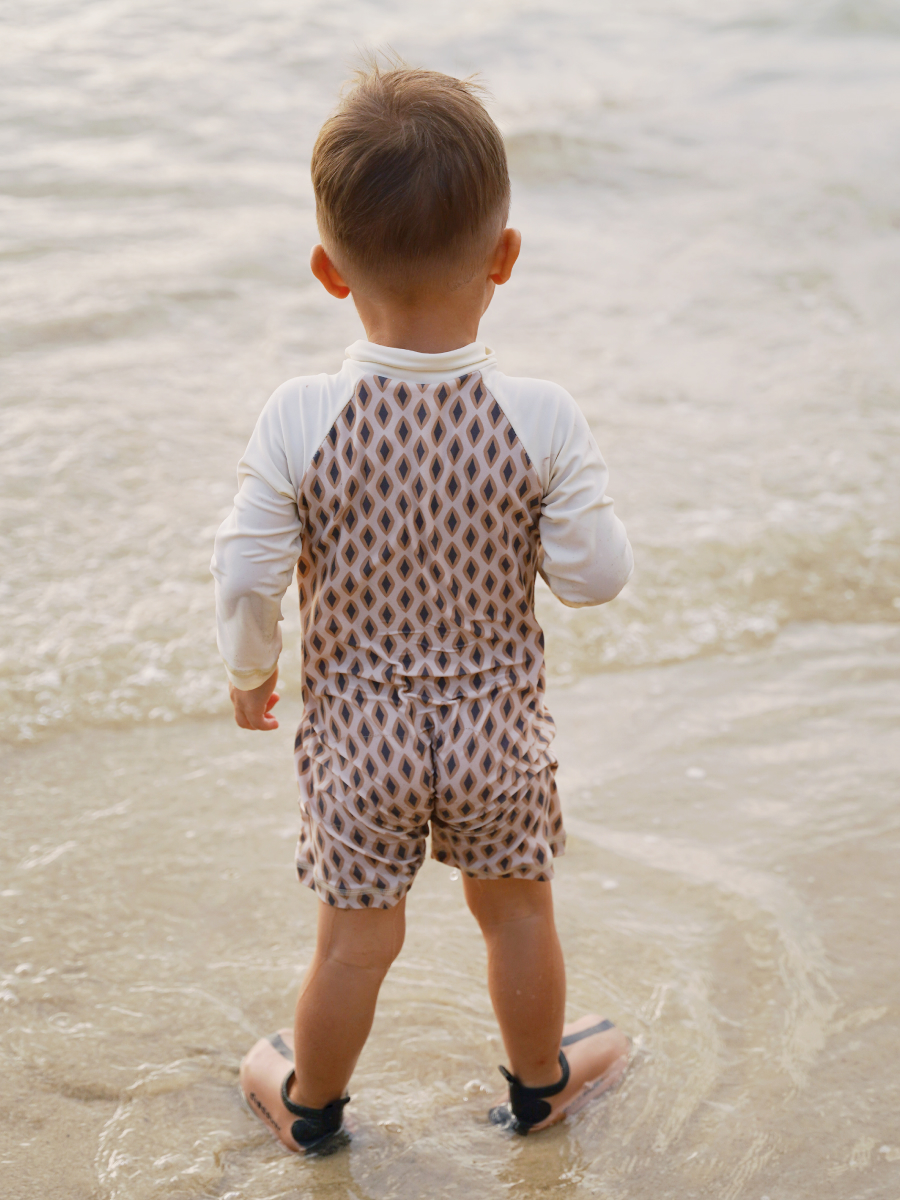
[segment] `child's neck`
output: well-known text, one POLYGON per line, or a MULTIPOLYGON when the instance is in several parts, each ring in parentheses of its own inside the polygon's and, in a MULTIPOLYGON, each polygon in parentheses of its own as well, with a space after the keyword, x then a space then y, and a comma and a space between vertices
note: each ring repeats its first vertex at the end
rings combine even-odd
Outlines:
POLYGON ((376 326, 366 326, 366 334, 369 342, 388 347, 426 353, 440 353, 458 349, 477 340, 478 322, 465 328, 461 327, 448 328, 446 324, 387 322, 376 326))
POLYGON ((354 301, 370 343, 424 353, 441 353, 469 345, 477 340, 480 320, 490 296, 485 296, 484 290, 473 294, 466 288, 457 293, 435 298, 423 299, 414 304, 398 304, 369 296, 353 295, 354 301))

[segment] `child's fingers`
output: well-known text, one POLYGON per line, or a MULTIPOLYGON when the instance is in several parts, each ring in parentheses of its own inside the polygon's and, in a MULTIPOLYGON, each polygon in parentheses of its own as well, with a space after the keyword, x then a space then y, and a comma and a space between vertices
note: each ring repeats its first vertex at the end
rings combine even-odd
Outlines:
POLYGON ((261 731, 267 731, 279 728, 277 719, 261 714, 259 716, 248 720, 242 727, 252 730, 261 731))
POLYGON ((273 693, 266 702, 265 711, 267 714, 271 709, 280 699, 280 695, 277 693, 273 693))
POLYGON ((250 708, 240 705, 235 705, 235 719, 238 726, 245 729, 263 731, 273 730, 279 728, 277 719, 268 715, 269 705, 268 701, 264 710, 250 708))

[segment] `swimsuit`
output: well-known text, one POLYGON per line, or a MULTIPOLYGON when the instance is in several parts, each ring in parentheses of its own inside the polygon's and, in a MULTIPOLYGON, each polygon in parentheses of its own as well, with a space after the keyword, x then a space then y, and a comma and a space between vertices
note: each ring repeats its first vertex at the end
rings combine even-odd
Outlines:
POLYGON ((343 907, 388 907, 404 896, 423 860, 430 828, 433 857, 477 877, 552 878, 552 858, 564 852, 565 838, 550 746, 555 726, 544 704, 543 636, 533 609, 537 570, 570 605, 598 603, 618 593, 631 571, 631 547, 605 493, 606 467, 574 400, 553 385, 501 376, 490 354, 477 345, 443 355, 422 355, 358 343, 340 375, 294 379, 271 398, 242 462, 235 509, 218 534, 215 558, 220 646, 235 687, 256 687, 272 673, 280 648, 280 599, 296 566, 303 631, 303 714, 295 745, 302 820, 296 860, 299 876, 326 902, 343 907))
POLYGON ((565 840, 549 749, 554 725, 544 706, 543 636, 534 614, 533 595, 539 548, 540 484, 527 454, 478 372, 438 384, 415 384, 381 375, 365 375, 314 457, 300 487, 299 506, 307 535, 297 567, 304 635, 304 718, 298 733, 296 761, 304 822, 296 855, 299 875, 330 902, 355 906, 388 905, 406 893, 423 859, 430 820, 433 856, 474 875, 548 879, 565 840))

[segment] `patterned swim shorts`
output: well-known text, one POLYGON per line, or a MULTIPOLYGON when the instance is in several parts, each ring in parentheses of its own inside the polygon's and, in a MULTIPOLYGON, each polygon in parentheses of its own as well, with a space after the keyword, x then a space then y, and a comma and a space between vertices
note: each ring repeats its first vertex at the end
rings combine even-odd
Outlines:
POLYGON ((299 878, 325 902, 343 908, 392 907, 406 894, 424 860, 430 826, 432 858, 479 879, 509 877, 545 881, 553 878, 552 858, 564 852, 565 834, 555 779, 556 762, 546 750, 532 762, 504 759, 495 742, 504 740, 504 713, 481 712, 477 730, 471 728, 470 704, 452 703, 418 710, 404 704, 400 713, 388 702, 369 705, 352 716, 358 754, 350 756, 343 738, 330 743, 324 734, 320 701, 320 720, 304 719, 296 740, 296 761, 301 810, 301 826, 296 861, 299 878))

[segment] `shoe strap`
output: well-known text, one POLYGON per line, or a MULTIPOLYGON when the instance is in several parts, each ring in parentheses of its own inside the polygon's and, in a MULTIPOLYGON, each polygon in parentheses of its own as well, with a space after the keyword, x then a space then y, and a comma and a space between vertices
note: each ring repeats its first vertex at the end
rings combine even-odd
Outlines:
POLYGON ((298 1144, 308 1148, 313 1143, 337 1131, 342 1123, 343 1109, 350 1099, 348 1095, 330 1102, 322 1108, 313 1108, 297 1104, 290 1099, 289 1092, 290 1085, 296 1073, 292 1070, 284 1079, 281 1089, 281 1098, 285 1107, 291 1115, 297 1118, 291 1126, 291 1135, 298 1144))
POLYGON ((510 1108, 515 1118, 522 1126, 530 1126, 539 1123, 551 1114, 552 1107, 547 1100, 563 1091, 569 1082, 570 1070, 565 1054, 560 1050, 559 1061, 562 1071, 561 1079, 556 1083, 539 1087, 526 1087, 502 1065, 499 1069, 509 1084, 510 1108))

